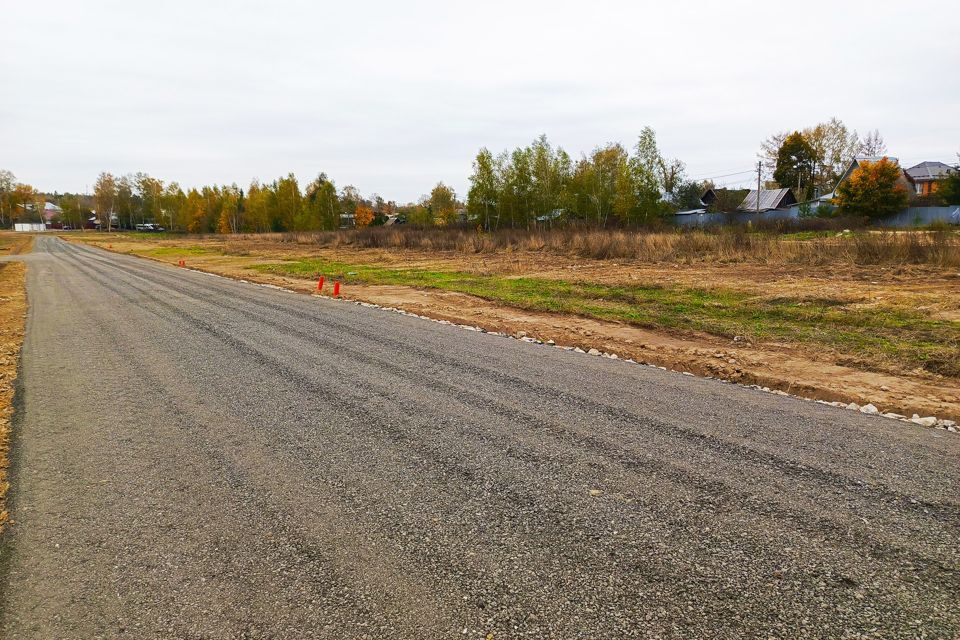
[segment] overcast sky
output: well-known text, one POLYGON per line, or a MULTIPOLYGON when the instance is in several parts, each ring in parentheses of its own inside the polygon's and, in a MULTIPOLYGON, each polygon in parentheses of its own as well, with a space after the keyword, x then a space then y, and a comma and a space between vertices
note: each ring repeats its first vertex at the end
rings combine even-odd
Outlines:
MULTIPOLYGON (((102 169, 116 173, 143 171, 183 186, 273 179, 292 170, 304 183, 323 170, 338 183, 403 202, 416 199, 441 179, 465 195, 473 157, 482 145, 497 151, 526 144, 541 133, 576 157, 609 140, 631 146, 645 124, 655 128, 663 154, 684 160, 691 178, 712 177, 753 167, 760 141, 775 131, 802 127, 836 116, 862 133, 878 128, 892 154, 910 163, 927 159, 955 162, 960 146, 960 2, 795 2, 479 1, 240 2, 185 2, 0 0, 0 165, 41 190, 76 191, 88 188, 102 169)), ((750 177, 718 178, 719 185, 750 177)))

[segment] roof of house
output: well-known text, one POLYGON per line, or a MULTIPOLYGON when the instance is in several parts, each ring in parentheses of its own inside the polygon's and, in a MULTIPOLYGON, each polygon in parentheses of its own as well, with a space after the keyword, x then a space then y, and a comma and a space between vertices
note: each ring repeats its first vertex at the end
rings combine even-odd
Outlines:
POLYGON ((857 155, 853 160, 854 163, 865 162, 877 162, 885 158, 889 161, 895 164, 899 164, 898 158, 891 156, 875 156, 857 155))
MULTIPOLYGON (((760 191, 760 204, 759 209, 762 211, 779 208, 784 201, 795 201, 790 188, 781 188, 770 190, 765 189, 760 191)), ((757 190, 751 190, 738 208, 741 210, 752 211, 757 210, 757 190)))
POLYGON ((957 169, 938 161, 925 161, 907 169, 906 172, 913 180, 926 181, 938 180, 946 177, 957 169))
MULTIPOLYGON (((62 211, 60 207, 54 203, 45 200, 44 207, 44 211, 53 211, 57 212, 62 211)), ((16 205, 24 209, 33 211, 36 207, 34 203, 19 203, 16 205)))

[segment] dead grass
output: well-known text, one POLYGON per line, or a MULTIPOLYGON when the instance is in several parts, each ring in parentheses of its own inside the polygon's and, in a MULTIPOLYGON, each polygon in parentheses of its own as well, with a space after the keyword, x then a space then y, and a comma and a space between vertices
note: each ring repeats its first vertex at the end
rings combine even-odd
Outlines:
MULTIPOLYGON (((868 231, 803 235, 768 232, 749 232, 744 229, 647 231, 567 229, 553 230, 503 230, 491 233, 461 229, 423 229, 408 227, 390 227, 326 232, 278 234, 256 237, 263 241, 317 248, 394 249, 424 252, 457 252, 465 254, 522 253, 547 253, 599 260, 618 259, 657 263, 752 263, 819 266, 828 264, 881 265, 927 264, 942 267, 960 267, 960 233, 947 230, 927 232, 868 231)), ((227 253, 246 251, 253 236, 231 236, 227 253)))
MULTIPOLYGON (((20 262, 0 262, 0 532, 2 532, 9 517, 5 503, 5 499, 9 486, 7 475, 10 440, 10 420, 12 413, 12 402, 20 348, 23 340, 26 309, 25 274, 25 265, 20 262)), ((21 251, 28 247, 30 243, 17 238, 11 238, 6 234, 0 234, 0 252, 21 251)))
POLYGON ((32 244, 33 238, 33 234, 28 234, 8 232, 0 232, 0 255, 15 255, 29 251, 32 244))

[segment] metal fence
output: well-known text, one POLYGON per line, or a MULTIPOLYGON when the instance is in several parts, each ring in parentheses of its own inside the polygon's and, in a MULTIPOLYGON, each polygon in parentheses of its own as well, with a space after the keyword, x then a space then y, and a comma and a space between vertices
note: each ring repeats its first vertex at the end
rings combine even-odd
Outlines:
POLYGON ((877 226, 904 228, 926 226, 936 222, 945 222, 951 224, 960 225, 960 206, 952 206, 948 207, 910 207, 892 217, 877 222, 877 226))
MULTIPOLYGON (((800 218, 801 205, 794 205, 789 208, 756 213, 748 212, 691 214, 675 215, 674 220, 678 226, 691 227, 730 224, 745 224, 749 222, 795 220, 800 218)), ((875 221, 875 226, 899 228, 922 227, 938 222, 960 225, 960 206, 955 205, 946 207, 910 207, 889 218, 875 221)))

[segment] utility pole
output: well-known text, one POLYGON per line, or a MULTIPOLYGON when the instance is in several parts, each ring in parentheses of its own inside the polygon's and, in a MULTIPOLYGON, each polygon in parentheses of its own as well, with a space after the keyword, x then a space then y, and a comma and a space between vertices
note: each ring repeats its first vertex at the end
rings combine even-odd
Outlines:
POLYGON ((756 209, 756 213, 759 214, 760 212, 760 206, 761 184, 761 175, 762 161, 758 160, 757 181, 756 209))

